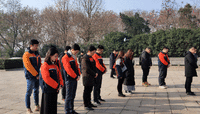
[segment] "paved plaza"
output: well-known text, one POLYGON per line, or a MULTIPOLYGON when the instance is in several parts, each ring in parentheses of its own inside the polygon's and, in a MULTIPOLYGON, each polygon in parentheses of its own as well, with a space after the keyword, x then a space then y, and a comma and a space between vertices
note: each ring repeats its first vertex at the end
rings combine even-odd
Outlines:
MULTIPOLYGON (((118 96, 117 89, 117 79, 111 79, 109 73, 110 75, 110 69, 103 77, 102 91, 101 96, 107 101, 104 102, 93 111, 88 111, 84 110, 83 101, 82 97, 83 93, 82 79, 79 81, 78 86, 77 93, 75 101, 75 109, 78 113, 85 114, 85 113, 90 114, 200 114, 200 77, 195 77, 192 84, 192 89, 196 94, 196 96, 188 96, 185 94, 184 81, 185 83, 184 70, 184 66, 174 66, 170 67, 168 71, 168 75, 166 79, 166 82, 169 88, 167 89, 158 89, 158 70, 157 66, 153 66, 151 69, 148 80, 153 86, 147 87, 140 86, 142 85, 142 71, 139 65, 135 67, 136 90, 134 94, 124 94, 127 96, 123 98, 118 96)), ((26 80, 24 76, 24 72, 23 69, 13 69, 11 70, 0 70, 0 114, 26 114, 25 102, 24 101, 26 89, 26 80)), ((64 103, 61 99, 61 92, 59 93, 58 102, 62 103, 58 107, 58 114, 64 114, 64 103)), ((31 97, 31 107, 34 111, 34 105, 33 94, 31 97)), ((197 71, 198 75, 200 76, 200 67, 197 71)), ((40 101, 42 95, 40 89, 40 101)), ((39 114, 38 112, 34 112, 34 114, 39 114)))

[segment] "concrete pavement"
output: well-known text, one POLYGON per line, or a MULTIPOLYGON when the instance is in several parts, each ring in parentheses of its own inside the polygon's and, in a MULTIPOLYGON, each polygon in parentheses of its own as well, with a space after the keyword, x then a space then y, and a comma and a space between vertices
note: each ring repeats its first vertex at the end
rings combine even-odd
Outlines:
MULTIPOLYGON (((183 65, 179 67, 175 66, 170 67, 168 71, 168 75, 166 79, 166 82, 169 88, 167 89, 158 89, 158 69, 156 65, 152 67, 147 81, 153 85, 149 87, 145 87, 141 86, 142 84, 142 71, 139 65, 135 67, 136 90, 134 94, 126 94, 125 92, 126 98, 118 97, 117 88, 117 79, 110 78, 110 69, 103 77, 102 91, 101 96, 107 101, 104 102, 93 111, 85 111, 83 104, 83 97, 82 99, 83 92, 82 79, 79 81, 78 86, 77 93, 75 101, 75 109, 78 113, 85 114, 85 113, 90 114, 162 114, 200 114, 200 77, 195 77, 192 84, 192 91, 196 93, 196 96, 187 96, 185 93, 184 82, 185 84, 184 69, 183 65)), ((24 76, 24 72, 23 69, 13 69, 11 70, 0 70, 0 114, 26 114, 25 101, 24 103, 26 88, 26 80, 24 76)), ((59 94, 58 101, 62 105, 58 105, 58 114, 64 114, 64 103, 61 99, 61 91, 59 94)), ((31 107, 34 111, 34 105, 33 94, 31 97, 31 107)), ((200 67, 197 71, 198 75, 200 76, 200 67)), ((41 89, 40 91, 40 101, 41 99, 41 89)), ((38 112, 34 112, 34 114, 39 114, 38 112)))

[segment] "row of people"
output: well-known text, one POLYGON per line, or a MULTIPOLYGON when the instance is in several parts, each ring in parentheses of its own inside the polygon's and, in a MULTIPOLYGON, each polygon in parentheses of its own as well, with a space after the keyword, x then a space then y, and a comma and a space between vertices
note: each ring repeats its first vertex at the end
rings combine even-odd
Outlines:
MULTIPOLYGON (((197 62, 197 58, 196 54, 197 48, 193 46, 185 53, 185 61, 184 59, 185 65, 185 73, 186 79, 185 84, 186 94, 189 95, 195 95, 194 92, 191 91, 191 85, 193 78, 193 77, 197 76, 197 74, 196 70, 198 67, 197 62)), ((158 80, 159 84, 159 88, 164 89, 168 88, 167 87, 165 80, 165 79, 167 75, 167 70, 170 66, 170 61, 168 55, 168 51, 169 51, 168 47, 163 47, 162 51, 158 54, 158 65, 159 75, 158 80)), ((142 53, 139 58, 139 63, 143 72, 142 81, 142 85, 146 87, 150 86, 151 85, 147 80, 147 78, 149 74, 150 69, 152 65, 152 61, 150 56, 151 50, 148 46, 142 53)), ((111 72, 110 77, 113 78, 114 78, 115 70, 113 66, 114 66, 116 59, 118 56, 118 52, 117 50, 113 50, 113 53, 111 53, 110 58, 110 66, 111 72)), ((133 69, 134 69, 134 68, 133 63, 130 67, 125 61, 127 67, 128 65, 129 67, 129 69, 133 69)), ((124 85, 126 85, 126 83, 128 81, 124 81, 124 85)), ((133 75, 132 77, 134 77, 134 72, 134 70, 133 70, 133 74, 130 75, 133 75)), ((126 86, 125 86, 124 90, 127 91, 126 86)), ((126 60, 127 57, 122 58, 126 60)), ((127 76, 127 74, 123 74, 125 75, 126 78, 127 76)), ((132 63, 130 60, 128 63, 132 63)), ((122 83, 122 81, 118 82, 121 83, 122 83)), ((135 83, 133 80, 132 83, 135 83)))
MULTIPOLYGON (((32 90, 34 90, 35 111, 40 111, 39 102, 39 79, 42 90, 41 114, 52 114, 57 113, 57 94, 61 88, 66 87, 62 90, 63 95, 62 99, 65 100, 65 113, 68 114, 78 114, 74 109, 74 101, 76 93, 77 85, 77 81, 79 81, 81 74, 79 66, 78 66, 76 54, 81 50, 78 44, 74 44, 70 50, 69 47, 66 47, 65 51, 60 57, 60 62, 58 59, 58 52, 55 47, 51 47, 46 54, 45 60, 43 64, 41 64, 41 58, 38 52, 38 48, 39 42, 33 39, 30 43, 30 46, 23 56, 24 69, 27 82, 27 88, 25 100, 26 105, 28 113, 32 113, 30 106, 30 97, 32 93, 32 90), (41 66, 41 77, 39 77, 40 71, 41 66)), ((92 106, 93 107, 98 107, 91 103, 91 95, 92 89, 94 94, 93 100, 96 105, 100 105, 102 103, 99 101, 106 101, 100 96, 102 81, 102 75, 107 72, 107 70, 103 62, 101 54, 103 53, 104 47, 99 45, 97 49, 93 46, 90 46, 86 55, 83 56, 81 60, 82 74, 83 83, 84 87, 83 97, 84 105, 86 110, 93 110, 92 106)), ((131 92, 135 90, 134 65, 132 61, 133 57, 133 52, 130 48, 125 55, 123 51, 120 51, 113 63, 112 68, 111 74, 116 72, 118 78, 118 82, 117 89, 120 97, 126 97, 122 92, 122 83, 124 86, 125 92, 131 92)), ((186 71, 185 69, 186 81, 185 86, 187 95, 195 95, 191 90, 192 77, 197 75, 196 70, 194 69, 198 68, 197 64, 197 60, 194 55, 196 52, 196 48, 192 47, 186 54, 185 59, 186 71)), ((165 46, 158 56, 159 76, 159 82, 160 88, 166 88, 165 80, 167 73, 167 69, 170 63, 167 53, 168 53, 168 48, 165 46)), ((141 64, 143 72, 143 86, 151 85, 147 82, 147 78, 149 71, 150 67, 152 64, 150 54, 151 48, 146 48, 141 57, 141 64)))
MULTIPOLYGON (((77 60, 76 54, 81 50, 78 44, 74 44, 70 50, 67 46, 64 53, 60 57, 60 62, 58 59, 58 52, 56 47, 51 47, 46 54, 46 56, 43 65, 41 62, 41 58, 37 50, 38 50, 39 42, 34 39, 30 41, 30 46, 23 56, 23 60, 25 75, 27 82, 27 88, 25 100, 26 105, 27 109, 27 113, 32 113, 30 106, 30 97, 32 93, 32 90, 34 90, 34 94, 35 106, 36 106, 35 111, 40 111, 41 114, 57 114, 57 95, 60 89, 64 86, 65 88, 62 93, 62 99, 65 100, 65 114, 78 114, 74 109, 74 101, 76 93, 77 86, 77 82, 80 78, 81 73, 78 65, 77 60), (42 89, 42 95, 41 110, 39 104, 39 82, 42 89), (40 70, 41 66, 41 75, 39 78, 40 70)), ((99 45, 97 49, 93 46, 90 46, 87 54, 83 57, 83 61, 82 66, 84 91, 83 98, 84 103, 86 110, 92 110, 92 107, 97 107, 91 103, 91 97, 89 97, 91 93, 92 88, 94 87, 94 103, 101 104, 100 101, 106 101, 100 97, 100 91, 101 93, 102 75, 106 72, 106 68, 103 62, 101 55, 103 52, 104 46, 99 45), (92 69, 95 78, 91 80, 89 78, 93 77, 93 74, 88 74, 88 68, 92 69), (88 57, 92 63, 88 66, 88 57)))

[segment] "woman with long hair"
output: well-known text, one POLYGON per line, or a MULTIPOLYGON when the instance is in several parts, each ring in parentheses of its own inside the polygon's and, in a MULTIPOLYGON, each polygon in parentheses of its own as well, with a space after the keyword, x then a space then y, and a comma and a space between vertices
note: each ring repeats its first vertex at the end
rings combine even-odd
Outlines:
POLYGON ((125 97, 125 96, 122 91, 122 85, 124 81, 125 76, 124 73, 126 71, 126 67, 124 63, 124 58, 123 60, 124 52, 123 51, 119 51, 119 53, 116 59, 115 65, 115 69, 118 79, 118 86, 117 84, 118 96, 121 97, 125 97))
POLYGON ((40 114, 57 114, 57 98, 59 91, 62 87, 63 85, 63 81, 59 67, 59 66, 56 61, 58 58, 58 51, 55 47, 51 47, 46 54, 46 56, 43 65, 41 67, 41 72, 42 78, 44 82, 43 83, 43 89, 42 98, 41 109, 40 114))
POLYGON ((128 49, 128 50, 124 57, 124 62, 127 68, 127 72, 126 70, 125 75, 126 78, 124 80, 124 89, 126 93, 128 92, 132 94, 132 91, 135 91, 135 85, 134 70, 134 65, 132 61, 133 57, 133 53, 132 49, 128 49))

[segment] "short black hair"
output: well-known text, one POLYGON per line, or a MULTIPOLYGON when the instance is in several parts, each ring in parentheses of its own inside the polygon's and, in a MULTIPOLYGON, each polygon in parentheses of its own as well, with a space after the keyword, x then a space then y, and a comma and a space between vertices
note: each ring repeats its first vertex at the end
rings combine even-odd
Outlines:
POLYGON ((88 49, 88 51, 92 51, 96 50, 96 49, 92 44, 88 49))
POLYGON ((98 49, 104 49, 104 46, 100 45, 98 45, 98 49))
POLYGON ((151 50, 151 48, 149 47, 145 48, 151 50))
POLYGON ((71 47, 70 46, 66 46, 65 49, 67 51, 71 49, 71 47))
POLYGON ((80 50, 80 46, 79 45, 75 43, 72 47, 72 49, 77 50, 81 51, 80 50))
POLYGON ((195 46, 191 46, 190 49, 192 48, 197 49, 197 47, 195 46))
POLYGON ((163 49, 170 49, 168 47, 164 46, 163 49))
POLYGON ((33 39, 30 41, 30 45, 39 44, 39 41, 35 39, 33 39))

